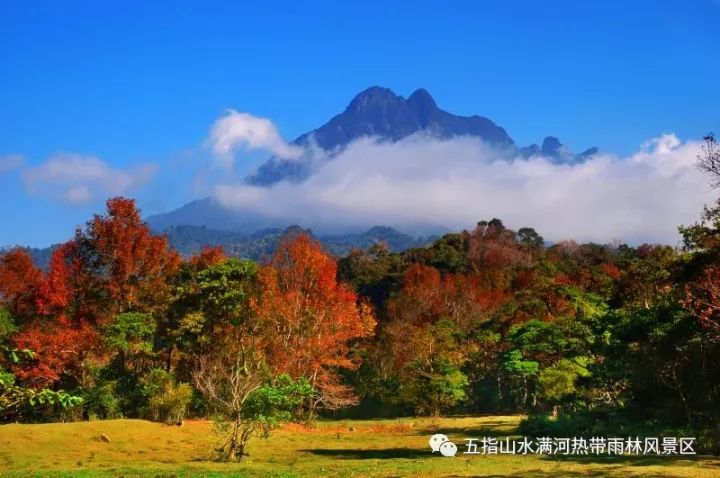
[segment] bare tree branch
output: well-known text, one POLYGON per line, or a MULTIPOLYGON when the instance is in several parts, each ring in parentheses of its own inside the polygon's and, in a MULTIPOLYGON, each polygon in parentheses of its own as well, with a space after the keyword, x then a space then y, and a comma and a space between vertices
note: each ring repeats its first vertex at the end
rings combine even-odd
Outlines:
POLYGON ((714 133, 709 133, 703 138, 705 142, 700 153, 697 157, 696 166, 702 171, 709 173, 711 176, 711 183, 714 188, 720 187, 720 142, 716 137, 714 133))

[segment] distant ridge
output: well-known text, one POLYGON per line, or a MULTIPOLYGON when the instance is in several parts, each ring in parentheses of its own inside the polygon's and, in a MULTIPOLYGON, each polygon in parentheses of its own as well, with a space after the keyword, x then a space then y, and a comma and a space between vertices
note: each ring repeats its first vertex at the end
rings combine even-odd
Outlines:
MULTIPOLYGON (((438 237, 417 238, 385 226, 375 226, 362 233, 315 236, 312 230, 304 229, 299 226, 293 226, 283 229, 266 229, 250 234, 208 228, 204 226, 193 226, 182 225, 168 227, 163 233, 168 239, 170 245, 184 256, 188 257, 198 252, 205 246, 221 246, 228 256, 262 261, 270 258, 284 236, 295 234, 306 233, 320 241, 328 252, 339 257, 347 255, 352 249, 366 249, 376 244, 382 244, 391 252, 401 252, 411 248, 423 247, 433 242, 438 237)), ((25 248, 37 266, 47 271, 52 253, 60 244, 44 248, 25 248)))
POLYGON ((319 240, 330 253, 342 257, 354 249, 366 249, 376 244, 383 244, 392 252, 400 252, 410 248, 424 246, 432 242, 436 237, 418 238, 400 232, 390 227, 376 226, 362 233, 316 236, 312 230, 295 225, 282 229, 265 229, 248 235, 236 232, 211 229, 201 226, 173 226, 164 231, 171 246, 187 257, 199 251, 204 246, 222 246, 229 256, 257 260, 262 260, 271 257, 281 239, 286 236, 301 233, 305 233, 319 240))

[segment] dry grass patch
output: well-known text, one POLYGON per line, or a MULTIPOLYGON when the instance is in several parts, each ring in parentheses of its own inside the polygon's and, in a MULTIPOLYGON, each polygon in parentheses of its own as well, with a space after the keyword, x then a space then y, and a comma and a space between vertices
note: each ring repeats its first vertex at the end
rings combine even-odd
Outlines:
POLYGON ((93 477, 97 476, 202 477, 236 476, 241 477, 390 477, 404 476, 423 477, 454 476, 583 478, 590 476, 605 476, 617 478, 720 477, 720 459, 711 456, 685 460, 651 457, 553 459, 543 456, 461 456, 446 458, 431 454, 427 442, 432 433, 443 432, 459 444, 467 436, 478 437, 493 434, 500 436, 514 433, 520 416, 488 416, 429 419, 361 420, 320 421, 315 428, 293 425, 285 426, 266 440, 256 437, 249 445, 249 455, 242 463, 217 463, 210 460, 211 450, 218 442, 208 421, 188 420, 183 427, 169 426, 138 420, 120 420, 53 424, 0 426, 0 472, 2 476, 27 478, 32 476, 93 477), (101 441, 99 437, 104 432, 111 442, 101 441))

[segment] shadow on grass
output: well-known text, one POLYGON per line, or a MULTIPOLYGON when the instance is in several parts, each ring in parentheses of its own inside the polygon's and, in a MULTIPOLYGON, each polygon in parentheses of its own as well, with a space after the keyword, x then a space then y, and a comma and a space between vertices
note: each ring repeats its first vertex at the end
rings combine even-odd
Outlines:
POLYGON ((491 437, 498 437, 517 436, 517 421, 504 418, 498 418, 483 415, 477 416, 469 416, 459 415, 455 416, 442 417, 443 419, 454 418, 469 418, 482 420, 482 423, 477 423, 473 425, 454 426, 450 424, 445 424, 437 422, 429 422, 421 423, 416 428, 416 434, 421 435, 431 435, 437 433, 442 433, 448 435, 463 435, 467 437, 479 438, 484 436, 491 437))
POLYGON ((441 433, 452 437, 461 436, 465 438, 499 437, 518 436, 518 434, 515 428, 511 430, 501 430, 492 427, 492 423, 490 427, 486 426, 478 427, 427 426, 417 429, 416 435, 427 435, 428 437, 436 433, 441 433))
MULTIPOLYGON (((559 469, 539 470, 523 470, 522 476, 528 478, 552 477, 557 478, 607 477, 616 478, 628 478, 628 466, 679 466, 696 464, 692 469, 698 470, 700 476, 710 476, 711 470, 720 471, 720 459, 705 456, 695 457, 682 457, 618 456, 544 456, 543 460, 556 462, 559 469), (588 468, 582 471, 571 471, 562 466, 563 462, 572 462, 589 465, 606 465, 599 469, 588 468)), ((433 454, 425 450, 402 448, 368 449, 340 449, 314 448, 299 451, 327 458, 345 460, 394 460, 403 459, 414 460, 432 458, 444 460, 457 460, 443 457, 437 453, 433 454)), ((659 471, 645 472, 639 471, 640 475, 632 474, 646 478, 667 478, 677 476, 675 473, 659 471)), ((486 478, 508 478, 517 475, 516 471, 511 471, 506 474, 487 474, 477 475, 486 478)), ((457 475, 443 475, 450 478, 457 475)))
POLYGON ((607 465, 616 464, 626 466, 681 465, 695 463, 700 463, 701 468, 715 469, 720 472, 720 460, 718 457, 702 456, 666 456, 620 455, 547 455, 542 458, 546 460, 560 462, 573 462, 583 464, 603 464, 607 465))
POLYGON ((422 450, 403 448, 369 449, 336 449, 317 448, 313 449, 301 449, 299 451, 321 456, 342 459, 415 459, 433 457, 429 450, 422 450))
MULTIPOLYGON (((517 475, 516 472, 509 472, 508 474, 484 475, 474 475, 483 478, 508 478, 518 476, 525 478, 582 478, 593 477, 616 478, 627 478, 627 473, 618 471, 606 470, 578 471, 556 470, 533 470, 529 471, 523 471, 521 475, 517 475)), ((672 474, 651 473, 653 474, 632 475, 644 478, 672 478, 678 475, 672 474)), ((469 476, 467 475, 445 475, 445 478, 453 478, 461 476, 469 476)))

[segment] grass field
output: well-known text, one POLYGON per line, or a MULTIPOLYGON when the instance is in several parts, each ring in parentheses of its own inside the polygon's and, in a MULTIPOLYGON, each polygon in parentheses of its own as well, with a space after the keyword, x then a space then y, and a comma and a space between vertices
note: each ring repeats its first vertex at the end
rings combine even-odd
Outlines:
POLYGON ((601 457, 595 456, 554 459, 546 456, 472 455, 445 457, 430 453, 427 441, 431 433, 442 432, 461 444, 464 437, 503 436, 514 433, 519 417, 507 416, 356 421, 350 420, 320 422, 315 430, 293 425, 277 431, 268 439, 254 438, 249 446, 249 456, 240 463, 225 464, 212 462, 210 450, 217 441, 210 423, 203 421, 189 421, 182 427, 167 426, 140 420, 122 420, 30 425, 0 425, 0 468, 2 476, 20 477, 37 476, 224 476, 253 477, 410 476, 559 477, 609 476, 614 477, 720 477, 720 457, 700 457, 689 459, 676 459, 661 457, 601 457), (103 433, 109 436, 110 444, 98 438, 103 433))

